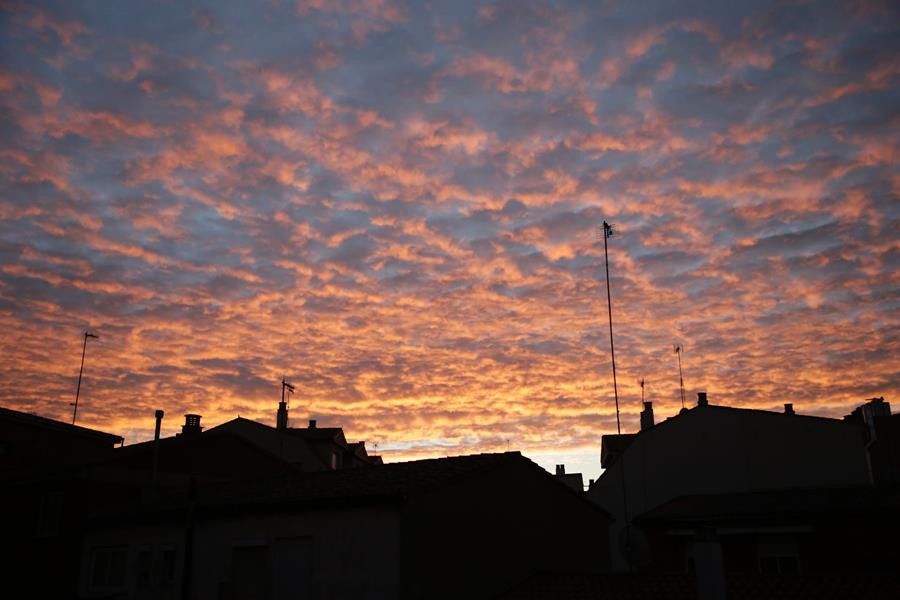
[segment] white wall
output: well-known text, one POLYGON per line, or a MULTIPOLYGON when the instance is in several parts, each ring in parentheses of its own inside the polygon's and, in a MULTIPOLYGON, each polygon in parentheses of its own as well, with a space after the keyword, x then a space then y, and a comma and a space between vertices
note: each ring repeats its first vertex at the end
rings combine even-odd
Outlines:
MULTIPOLYGON (((392 600, 399 597, 399 512, 394 507, 324 510, 202 520, 194 528, 191 600, 216 600, 233 597, 236 548, 264 547, 265 565, 259 581, 254 581, 252 586, 273 600, 289 597, 293 600, 309 598, 326 598, 330 600, 392 600)), ((83 595, 100 597, 101 593, 91 593, 89 585, 91 549, 100 546, 126 546, 128 553, 127 581, 121 597, 136 600, 147 598, 180 598, 185 540, 184 527, 167 525, 158 527, 128 526, 92 533, 86 538, 80 589, 83 595), (175 580, 171 590, 142 592, 136 586, 135 560, 140 549, 175 547, 177 556, 175 580)), ((246 582, 247 566, 243 570, 246 582)))
POLYGON ((233 584, 232 559, 235 547, 261 545, 268 546, 271 566, 269 576, 270 598, 280 598, 278 578, 285 578, 277 566, 297 562, 289 576, 295 587, 308 589, 311 598, 378 600, 398 597, 399 524, 397 512, 393 509, 371 508, 336 512, 312 511, 289 516, 280 515, 249 517, 200 524, 195 531, 194 593, 197 600, 218 600, 221 590, 227 591, 233 584), (305 553, 301 538, 309 539, 311 552, 305 553), (308 587, 298 580, 311 576, 308 587))

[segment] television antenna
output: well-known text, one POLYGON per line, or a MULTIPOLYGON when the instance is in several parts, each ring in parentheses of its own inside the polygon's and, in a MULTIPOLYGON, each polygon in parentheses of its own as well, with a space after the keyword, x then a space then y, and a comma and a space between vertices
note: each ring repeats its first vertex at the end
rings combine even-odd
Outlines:
POLYGON ((72 423, 74 425, 76 421, 77 415, 78 402, 80 393, 80 388, 82 380, 83 370, 86 350, 86 346, 88 338, 99 339, 99 336, 88 331, 83 332, 83 348, 79 373, 76 391, 76 395, 74 403, 69 404, 74 407, 72 423))
MULTIPOLYGON (((611 360, 613 380, 616 413, 617 435, 621 441, 621 430, 620 413, 617 386, 611 306, 611 297, 608 254, 608 239, 614 236, 617 232, 614 226, 603 220, 603 231, 604 251, 608 308, 611 360)), ((628 507, 625 468, 624 449, 623 455, 619 457, 623 503, 623 511, 625 530, 625 554, 627 558, 630 553, 628 549, 630 522, 628 507)))
POLYGON ((677 356, 678 360, 679 374, 680 391, 682 408, 684 411, 685 407, 685 398, 683 378, 682 363, 681 356, 684 349, 684 345, 680 343, 675 343, 677 344, 673 344, 674 352, 677 356))

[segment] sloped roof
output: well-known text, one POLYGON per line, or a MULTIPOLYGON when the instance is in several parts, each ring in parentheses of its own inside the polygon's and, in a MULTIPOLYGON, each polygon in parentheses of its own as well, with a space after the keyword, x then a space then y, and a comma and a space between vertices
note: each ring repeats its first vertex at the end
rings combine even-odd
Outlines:
POLYGON ((252 486, 227 484, 208 486, 202 491, 201 500, 213 503, 256 502, 274 502, 296 500, 314 500, 377 497, 398 497, 434 488, 471 475, 488 471, 516 461, 530 461, 518 452, 480 454, 374 465, 363 467, 306 474, 301 476, 256 482, 252 486))
POLYGON ((75 425, 4 407, 0 407, 0 419, 5 419, 16 422, 37 427, 99 441, 108 442, 110 445, 123 442, 123 438, 117 435, 93 429, 75 425))
MULTIPOLYGON (((592 510, 606 514, 605 510, 591 502, 581 493, 577 493, 518 452, 480 454, 373 465, 333 471, 312 472, 258 480, 209 483, 197 487, 195 501, 205 515, 244 513, 251 509, 255 515, 271 511, 322 509, 401 503, 409 497, 442 487, 467 478, 518 464, 525 466, 539 477, 545 477, 548 485, 558 486, 561 493, 568 494, 592 510)), ((153 514, 177 514, 184 506, 184 497, 170 497, 153 506, 137 507, 122 507, 97 516, 97 520, 142 520, 153 514)))
POLYGON ((238 435, 260 448, 288 462, 297 463, 302 463, 307 467, 314 466, 318 469, 325 468, 324 464, 302 436, 290 435, 282 435, 296 430, 289 429, 279 430, 259 422, 240 417, 231 420, 211 428, 201 435, 206 435, 220 431, 229 431, 238 435))
POLYGON ((325 428, 316 427, 312 428, 289 428, 285 430, 291 435, 315 442, 322 441, 334 442, 340 445, 346 446, 347 442, 342 428, 338 427, 331 427, 325 428))
MULTIPOLYGON (((859 427, 855 421, 795 413, 789 414, 781 412, 758 409, 706 404, 683 409, 676 414, 648 428, 633 433, 617 434, 609 434, 601 436, 601 459, 605 470, 614 463, 607 460, 609 455, 620 456, 636 441, 662 428, 672 427, 682 423, 687 419, 693 419, 702 416, 734 415, 746 418, 788 421, 794 423, 838 428, 859 427)), ((599 477, 605 477, 606 470, 599 477)))

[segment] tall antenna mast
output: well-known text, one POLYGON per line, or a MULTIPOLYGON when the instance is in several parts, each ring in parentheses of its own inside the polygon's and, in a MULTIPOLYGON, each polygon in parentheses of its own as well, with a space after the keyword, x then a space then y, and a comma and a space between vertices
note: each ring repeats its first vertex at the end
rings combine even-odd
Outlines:
POLYGON ((99 339, 99 336, 89 332, 90 331, 85 331, 83 335, 83 350, 81 359, 81 363, 76 391, 76 395, 75 402, 71 404, 74 406, 72 424, 74 425, 76 421, 79 396, 84 364, 86 349, 86 345, 88 338, 99 339))
MULTIPOLYGON (((611 298, 608 253, 608 239, 615 234, 614 227, 604 220, 603 225, 604 248, 609 324, 611 358, 614 392, 618 440, 621 444, 621 431, 620 414, 617 387, 616 370, 613 337, 613 330, 611 308, 611 298)), ((626 561, 629 559, 629 528, 630 522, 628 508, 625 476, 624 445, 620 459, 621 463, 621 478, 623 501, 623 510, 625 525, 626 561)))
POLYGON ((639 383, 641 390, 641 405, 643 409, 644 401, 644 396, 645 380, 642 376, 642 378, 640 378, 639 383))
POLYGON ((685 399, 683 377, 681 356, 683 349, 683 345, 679 343, 673 345, 674 349, 674 353, 677 355, 678 361, 679 371, 680 393, 681 397, 682 409, 685 409, 685 399))
POLYGON ((608 245, 607 240, 615 234, 613 226, 604 221, 603 223, 604 245, 605 264, 606 276, 610 341, 612 370, 614 387, 614 392, 617 422, 617 433, 621 435, 619 407, 617 389, 616 370, 613 337, 613 331, 611 309, 611 297, 609 273, 608 250, 608 245))

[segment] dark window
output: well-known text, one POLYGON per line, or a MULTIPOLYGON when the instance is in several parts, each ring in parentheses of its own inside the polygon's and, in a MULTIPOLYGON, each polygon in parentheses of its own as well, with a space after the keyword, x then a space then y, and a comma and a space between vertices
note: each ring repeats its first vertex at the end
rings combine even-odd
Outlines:
POLYGON ((98 547, 93 550, 91 565, 91 588, 95 590, 110 589, 117 589, 122 587, 125 581, 126 561, 127 551, 125 547, 98 547))
POLYGON ((171 587, 174 584, 175 572, 176 552, 174 548, 165 548, 161 551, 160 564, 160 577, 159 579, 160 587, 167 588, 171 587))
POLYGON ((277 540, 274 545, 275 593, 275 598, 289 598, 293 600, 308 600, 312 597, 313 549, 313 542, 311 538, 283 538, 277 540))
POLYGON ((232 551, 232 581, 234 597, 246 600, 265 600, 269 594, 271 575, 268 550, 268 546, 248 546, 246 547, 234 547, 232 551))
POLYGON ((776 557, 769 556, 759 557, 759 562, 760 574, 773 575, 778 573, 778 562, 776 557))
POLYGON ((799 574, 799 559, 795 556, 761 556, 759 559, 759 573, 767 575, 795 575, 799 574))
POLYGON ((778 558, 779 570, 780 574, 785 575, 795 575, 799 573, 799 563, 797 557, 791 556, 783 556, 778 558))
POLYGON ((137 587, 140 589, 150 589, 152 582, 153 560, 153 554, 151 550, 146 549, 138 552, 136 560, 137 587))

